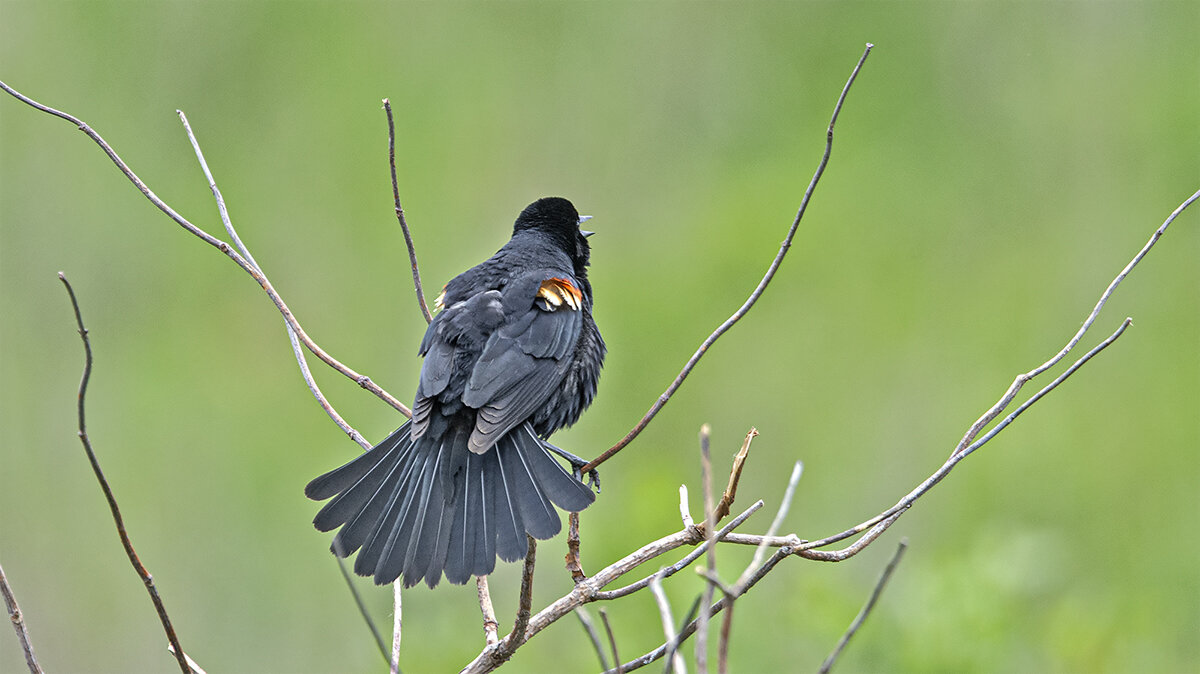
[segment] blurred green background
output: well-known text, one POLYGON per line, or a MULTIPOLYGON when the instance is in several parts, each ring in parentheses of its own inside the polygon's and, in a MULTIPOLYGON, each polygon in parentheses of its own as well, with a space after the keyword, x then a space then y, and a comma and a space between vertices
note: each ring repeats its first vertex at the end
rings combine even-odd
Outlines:
MULTIPOLYGON (((382 97, 396 107, 399 183, 430 292, 504 243, 515 214, 537 196, 562 194, 593 216, 596 316, 611 349, 596 405, 555 443, 593 457, 637 421, 708 332, 740 305, 773 257, 820 155, 833 102, 867 41, 877 45, 845 106, 828 172, 778 278, 749 316, 717 344, 648 431, 603 469, 604 493, 583 516, 585 569, 595 569, 678 527, 677 485, 688 482, 698 505, 697 428, 710 422, 721 473, 750 425, 759 429, 739 497, 768 503, 744 530, 764 531, 795 459, 806 468, 786 529, 811 539, 837 532, 885 509, 939 466, 964 431, 1012 382, 1065 344, 1104 288, 1171 210, 1200 186, 1200 2, 634 3, 12 2, 0 1, 0 78, 30 96, 84 118, 178 211, 224 239, 208 189, 174 111, 188 113, 243 237, 310 334, 327 350, 406 400, 412 395, 422 328, 391 203, 382 97)), ((158 213, 72 125, 0 95, 0 559, 21 603, 42 664, 51 672, 171 671, 163 634, 121 547, 75 434, 74 402, 83 356, 58 270, 75 282, 96 352, 88 428, 142 559, 154 575, 187 651, 211 672, 380 672, 381 660, 340 578, 301 486, 356 453, 303 387, 276 310, 243 271, 158 213)), ((1190 533, 1199 510, 1200 210, 1185 214, 1111 301, 1080 352, 1134 316, 1128 335, 961 467, 861 556, 838 565, 789 560, 738 604, 731 661, 736 672, 814 671, 856 613, 901 535, 912 546, 878 609, 841 660, 838 672, 1195 672, 1200 666, 1200 542, 1190 533)), ((483 644, 473 587, 406 592, 405 672, 457 671, 483 644)), ((517 653, 511 671, 594 672, 597 658, 572 617, 517 653)), ((401 421, 395 412, 344 378, 313 365, 330 400, 367 438, 380 439, 401 421)), ((624 659, 660 643, 659 618, 649 595, 608 606, 624 659)), ((538 607, 569 589, 561 538, 541 546, 538 607)), ((516 565, 505 565, 491 585, 506 630, 517 597, 516 565)), ((688 572, 667 584, 679 614, 702 585, 688 572)), ((0 633, 0 671, 24 671, 15 637, 0 633)), ((391 592, 361 582, 373 612, 386 628, 391 592)), ((720 573, 734 579, 750 551, 721 549, 720 573)))

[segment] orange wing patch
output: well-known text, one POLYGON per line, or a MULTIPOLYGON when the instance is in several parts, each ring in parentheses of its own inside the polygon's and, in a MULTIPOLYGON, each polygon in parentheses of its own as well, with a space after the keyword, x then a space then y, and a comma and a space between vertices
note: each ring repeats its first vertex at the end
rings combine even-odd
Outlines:
POLYGON ((582 305, 582 293, 569 279, 554 277, 541 282, 537 295, 537 300, 540 307, 547 311, 553 311, 564 305, 573 310, 579 310, 582 305))

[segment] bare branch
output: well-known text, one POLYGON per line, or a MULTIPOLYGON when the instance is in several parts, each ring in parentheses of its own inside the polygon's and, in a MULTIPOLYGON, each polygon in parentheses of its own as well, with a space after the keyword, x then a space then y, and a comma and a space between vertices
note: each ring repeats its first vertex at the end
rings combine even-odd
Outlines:
MULTIPOLYGON (((206 161, 201 148, 183 110, 176 110, 181 121, 215 199, 220 218, 232 242, 248 263, 266 279, 266 275, 238 235, 231 221, 226 204, 206 161)), ((326 399, 312 375, 298 338, 290 323, 285 321, 288 337, 303 378, 310 391, 327 415, 353 440, 362 447, 369 450, 371 446, 360 433, 348 424, 326 399)))
POLYGON ((476 576, 477 594, 483 619, 483 625, 485 633, 485 642, 488 647, 493 646, 499 642, 498 631, 498 625, 490 595, 487 576, 476 576))
MULTIPOLYGON (((653 576, 649 586, 657 604, 667 645, 678 645, 678 636, 675 631, 674 620, 669 603, 662 586, 662 574, 653 576)), ((666 671, 674 671, 680 674, 686 674, 686 665, 675 647, 670 657, 671 663, 666 671)))
MULTIPOLYGON (((176 110, 184 127, 216 202, 220 218, 228 235, 247 262, 266 279, 264 272, 238 234, 231 221, 224 198, 219 189, 185 113, 181 110, 176 110)), ((311 393, 328 416, 355 442, 365 450, 371 449, 371 444, 338 413, 324 395, 312 374, 296 332, 285 319, 285 326, 292 349, 303 378, 311 393)), ((401 584, 397 583, 394 590, 396 606, 392 653, 390 657, 380 635, 346 569, 346 562, 339 556, 335 556, 340 570, 361 614, 365 619, 376 642, 394 674, 398 671, 398 650, 401 637, 399 608, 401 584)))
MULTIPOLYGON (((781 561, 792 554, 792 549, 784 548, 778 551, 753 573, 742 594, 749 590, 781 561)), ((671 650, 672 644, 665 643, 656 649, 622 665, 623 670, 627 672, 643 667, 661 658, 671 650)), ((729 608, 736 597, 727 595, 710 606, 710 616, 729 608)), ((685 640, 693 634, 697 627, 698 619, 689 622, 678 634, 679 642, 685 640)), ((611 670, 604 674, 613 674, 611 670)))
MULTIPOLYGON (((612 565, 591 578, 608 577, 604 574, 619 565, 628 567, 614 575, 605 583, 597 586, 602 587, 637 566, 673 549, 704 540, 693 530, 686 529, 677 533, 645 546, 638 551, 612 565), (630 564, 631 557, 636 563, 630 564)), ((675 564, 665 568, 661 572, 663 578, 667 578, 688 566, 706 552, 711 545, 724 539, 728 533, 741 524, 751 515, 764 505, 760 499, 737 517, 732 520, 715 535, 675 564)), ((658 573, 616 590, 595 592, 593 600, 613 600, 646 588, 658 573)))
MULTIPOLYGON (((557 600, 530 618, 524 632, 523 642, 528 640, 575 608, 589 602, 631 593, 648 585, 649 579, 637 587, 625 588, 615 593, 603 593, 599 590, 644 563, 684 545, 695 545, 701 540, 695 532, 684 530, 645 545, 585 580, 577 583, 572 591, 557 600)), ((497 646, 488 645, 471 663, 462 669, 463 674, 486 672, 491 671, 504 661, 496 655, 497 646)), ((740 524, 763 505, 761 500, 748 508, 713 538, 718 541, 729 531, 740 524)), ((665 578, 686 565, 681 562, 661 572, 665 578)), ((687 559, 693 561, 705 552, 703 548, 688 555, 687 559)))
POLYGON ((778 510, 766 534, 759 543, 751 562, 741 575, 735 585, 734 595, 740 595, 754 570, 760 565, 771 540, 779 529, 790 508, 794 493, 803 472, 803 463, 796 460, 778 510))
POLYGON ((389 99, 385 98, 383 104, 387 117, 389 138, 388 147, 388 152, 393 192, 395 213, 402 231, 408 252, 416 295, 419 308, 427 323, 431 322, 432 317, 427 305, 422 286, 414 244, 411 235, 401 203, 399 194, 395 158, 395 135, 393 115, 389 99))
POLYGON ((696 528, 694 521, 690 513, 689 495, 689 491, 686 484, 681 484, 679 488, 680 501, 679 502, 679 509, 682 523, 685 530, 692 530, 696 528))
POLYGON ((617 674, 622 674, 621 660, 619 655, 616 641, 606 612, 604 608, 600 608, 599 612, 604 625, 611 649, 614 662, 617 674))
POLYGON ((367 377, 353 370, 339 362, 318 346, 304 331, 286 304, 265 276, 227 243, 212 236, 183 217, 158 197, 129 167, 103 138, 83 121, 69 114, 44 105, 27 97, 0 81, 0 87, 11 95, 34 108, 70 122, 75 125, 99 146, 133 185, 153 204, 174 221, 189 232, 222 252, 247 273, 262 287, 302 343, 315 355, 325 363, 407 416, 411 416, 410 409, 367 377))
POLYGON ((390 663, 389 652, 378 629, 367 608, 347 568, 340 541, 335 537, 333 543, 338 549, 338 553, 333 556, 337 562, 339 570, 348 588, 361 615, 371 631, 374 640, 385 662, 390 663))
POLYGON ((106 479, 94 452, 86 429, 85 408, 85 398, 93 364, 93 356, 87 329, 84 325, 76 295, 64 273, 59 272, 58 276, 68 292, 85 352, 85 364, 79 387, 77 400, 78 434, 92 468, 107 501, 122 544, 130 561, 146 588, 183 674, 191 674, 191 669, 151 575, 140 561, 127 534, 123 518, 114 495, 106 479))
POLYGON ((728 670, 728 654, 732 620, 735 606, 734 601, 737 597, 736 589, 725 585, 715 573, 709 573, 703 569, 697 570, 713 585, 722 591, 724 597, 728 599, 728 604, 724 612, 718 644, 718 674, 725 674, 728 670))
MULTIPOLYGON (((706 560, 704 571, 706 576, 716 578, 716 547, 713 543, 712 536, 715 529, 716 518, 712 488, 712 465, 710 451, 710 427, 705 423, 701 428, 699 436, 701 455, 701 467, 705 514, 706 560)), ((697 669, 700 674, 707 674, 708 670, 707 657, 709 617, 708 610, 713 598, 713 583, 705 584, 699 608, 700 612, 695 652, 697 669)))
MULTIPOLYGON (((222 222, 228 235, 247 262, 266 278, 265 274, 247 247, 239 237, 232 223, 224 200, 185 113, 181 110, 176 110, 214 196, 222 222)), ((325 397, 313 376, 295 331, 285 319, 285 326, 291 346, 306 385, 324 411, 348 436, 365 450, 369 450, 372 446, 357 430, 350 426, 325 397)), ((344 560, 337 556, 338 566, 360 612, 366 620, 373 635, 393 674, 398 672, 399 645, 401 640, 400 596, 401 586, 398 582, 394 589, 395 601, 393 641, 392 652, 390 658, 380 635, 346 569, 344 560)))
MULTIPOLYGON (((205 670, 200 667, 192 658, 185 653, 184 657, 190 667, 192 674, 207 674, 205 670)), ((168 643, 168 651, 175 655, 174 647, 168 643)))
POLYGON ((391 654, 389 665, 390 667, 390 674, 400 674, 399 661, 402 636, 402 583, 398 581, 393 583, 393 592, 394 596, 393 609, 393 638, 391 654))
MULTIPOLYGON (((508 660, 512 655, 533 634, 529 630, 532 600, 534 570, 536 559, 536 539, 527 535, 528 550, 523 564, 522 577, 517 613, 513 629, 505 638, 496 643, 489 643, 479 655, 461 672, 485 672, 494 670, 508 660)), ((485 612, 485 622, 487 612, 490 608, 490 597, 485 612)), ((483 603, 481 589, 481 604, 483 603)))
POLYGON ((582 568, 581 561, 579 527, 579 512, 570 512, 568 516, 568 531, 567 540, 568 552, 565 558, 565 566, 576 583, 580 582, 587 577, 582 568))
MULTIPOLYGON (((857 526, 835 535, 802 544, 798 549, 798 553, 809 551, 849 538, 874 527, 876 536, 885 529, 942 479, 963 459, 995 437, 1027 409, 1063 382, 1091 359, 1118 339, 1132 322, 1132 318, 1126 318, 1115 332, 1078 360, 1058 377, 1011 413, 981 438, 964 449, 953 454, 942 467, 904 497, 893 507, 857 526)), ((807 558, 825 561, 840 561, 860 551, 862 547, 852 546, 846 550, 852 552, 838 559, 801 554, 807 558)))
POLYGON ((580 606, 573 611, 589 638, 598 657, 600 664, 602 670, 607 670, 609 666, 599 634, 589 613, 584 607, 580 606))
POLYGON ((849 641, 861 626, 874 607, 887 583, 901 559, 907 547, 907 539, 902 539, 891 559, 881 574, 866 602, 850 626, 840 639, 834 650, 825 660, 819 670, 819 674, 827 674, 849 641))
POLYGON ((518 605, 518 610, 513 629, 508 636, 499 645, 497 650, 505 659, 527 640, 525 634, 531 616, 532 596, 537 544, 535 539, 527 534, 528 551, 523 564, 521 584, 518 605))
POLYGON ((1039 366, 1028 372, 1018 375, 1001 399, 971 426, 955 449, 954 453, 964 452, 981 430, 1007 408, 1025 383, 1055 365, 1069 352, 1075 347, 1095 321, 1102 309, 1117 287, 1134 268, 1148 253, 1178 215, 1200 197, 1200 191, 1197 191, 1176 208, 1153 234, 1143 247, 1112 281, 1101 295, 1091 312, 1076 333, 1058 353, 1039 366))
POLYGON ((762 279, 743 305, 705 339, 673 381, 642 418, 621 440, 582 468, 581 472, 586 473, 602 464, 630 443, 650 422, 670 399, 712 344, 742 318, 755 304, 775 275, 789 249, 817 185, 828 163, 832 147, 834 127, 845 99, 873 46, 869 43, 846 83, 837 102, 828 127, 825 151, 805 193, 793 222, 779 250, 762 279))
POLYGON ((24 622, 23 617, 15 596, 4 573, 2 565, 0 568, 0 593, 3 597, 10 620, 22 649, 30 674, 42 674, 43 671, 38 663, 34 653, 30 636, 24 622))
POLYGON ((738 485, 753 438, 759 434, 756 428, 752 427, 748 432, 739 451, 736 455, 731 470, 729 480, 720 500, 715 509, 714 521, 718 522, 728 516, 732 505, 735 499, 738 485))

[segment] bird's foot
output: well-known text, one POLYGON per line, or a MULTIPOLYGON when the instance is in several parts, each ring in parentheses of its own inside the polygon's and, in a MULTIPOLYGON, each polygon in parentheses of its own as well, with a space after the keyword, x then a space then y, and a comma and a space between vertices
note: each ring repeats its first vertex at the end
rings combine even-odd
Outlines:
MULTIPOLYGON (((543 440, 543 442, 548 449, 566 460, 571 465, 573 477, 583 483, 582 468, 587 465, 589 461, 572 453, 543 440)), ((594 468, 587 472, 588 486, 594 489, 598 494, 601 490, 598 469, 594 468)))

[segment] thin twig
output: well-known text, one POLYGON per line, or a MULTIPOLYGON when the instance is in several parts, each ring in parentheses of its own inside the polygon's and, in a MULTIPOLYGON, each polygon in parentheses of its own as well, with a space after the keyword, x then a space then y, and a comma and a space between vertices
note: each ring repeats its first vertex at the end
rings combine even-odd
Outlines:
POLYGON ((803 465, 801 461, 796 461, 791 474, 778 510, 766 534, 756 549, 752 560, 734 585, 738 590, 735 594, 739 594, 747 582, 754 569, 760 565, 770 541, 775 535, 781 526, 783 521, 790 509, 795 490, 803 472, 803 465))
MULTIPOLYGON (((1132 318, 1126 318, 1114 333, 1084 355, 1058 377, 1007 416, 986 434, 961 451, 955 453, 938 470, 899 501, 896 505, 873 518, 843 532, 818 540, 807 542, 798 547, 798 552, 810 551, 820 553, 814 548, 821 548, 871 529, 875 530, 876 536, 947 475, 960 461, 991 440, 1040 399, 1057 387, 1091 359, 1117 340, 1132 322, 1132 318)), ((801 554, 807 558, 825 561, 840 561, 860 551, 862 547, 850 546, 851 553, 844 557, 830 558, 801 554)))
POLYGON ((1059 352, 1041 365, 1028 372, 1018 375, 1010 387, 995 405, 986 412, 971 426, 955 449, 953 453, 963 452, 983 428, 1005 410, 1026 382, 1055 365, 1075 347, 1095 321, 1102 309, 1117 287, 1134 268, 1148 253, 1178 215, 1200 197, 1200 191, 1197 191, 1176 208, 1153 234, 1144 246, 1109 284, 1079 329, 1059 352))
POLYGON ((76 295, 64 272, 57 275, 67 289, 85 351, 85 364, 78 391, 77 402, 78 434, 92 468, 107 501, 122 544, 131 563, 147 589, 181 670, 185 674, 191 674, 191 669, 151 575, 142 564, 131 543, 118 504, 95 455, 86 429, 85 406, 85 397, 93 365, 93 355, 87 330, 84 325, 76 295))
POLYGON ((735 456, 731 470, 729 480, 720 500, 715 509, 714 519, 717 523, 729 515, 731 507, 735 499, 738 485, 753 438, 759 434, 756 428, 752 427, 748 432, 739 451, 735 456))
MULTIPOLYGON (((24 622, 23 617, 15 596, 4 573, 2 565, 0 568, 0 593, 3 597, 10 620, 22 649, 30 674, 42 674, 42 670, 36 659, 29 633, 24 622)), ((608 669, 605 664, 604 669, 608 669)))
POLYGON ((609 668, 608 661, 598 632, 590 615, 584 607, 580 606, 573 611, 591 642, 600 662, 601 669, 606 670, 609 668))
MULTIPOLYGON (((693 601, 680 626, 676 632, 677 638, 670 644, 666 653, 666 660, 670 663, 674 663, 676 654, 684 640, 678 636, 682 634, 685 627, 695 621, 702 597, 698 595, 693 601)), ((673 664, 669 664, 664 669, 664 674, 668 674, 676 670, 673 664)), ((682 674, 686 674, 685 670, 682 674)))
POLYGON ((480 606, 485 634, 485 642, 487 646, 493 646, 499 642, 498 625, 490 595, 487 576, 476 576, 477 595, 480 606))
POLYGON ((681 484, 679 488, 679 508, 681 519, 684 529, 689 530, 695 530, 696 526, 690 512, 689 495, 689 491, 686 484, 681 484))
MULTIPOLYGON (((221 221, 233 244, 249 264, 266 278, 265 274, 237 233, 231 221, 224 198, 207 163, 197 139, 184 112, 180 110, 176 110, 213 194, 221 221)), ((292 348, 303 378, 308 388, 327 415, 353 440, 366 450, 372 446, 364 439, 360 433, 348 424, 327 400, 313 377, 295 331, 285 319, 285 325, 292 348)))
MULTIPOLYGON (((773 555, 761 566, 752 575, 743 593, 751 588, 766 575, 781 561, 791 555, 793 551, 789 548, 782 548, 773 555)), ((672 650, 672 644, 665 643, 657 648, 637 658, 622 665, 623 671, 628 672, 643 667, 661 658, 672 650)), ((730 595, 726 595, 720 600, 712 604, 710 608, 710 615, 715 615, 729 607, 736 598, 730 595)), ((698 619, 689 622, 677 635, 677 639, 680 643, 692 635, 697 627, 698 619)), ((604 674, 613 674, 611 670, 604 674)))
MULTIPOLYGON (((674 620, 669 602, 662 587, 662 575, 654 575, 649 585, 659 610, 661 622, 665 637, 665 643, 671 645, 678 644, 674 624, 674 620)), ((667 671, 674 671, 680 674, 686 674, 686 666, 676 649, 668 658, 669 664, 667 671)))
MULTIPOLYGON (((265 274, 248 248, 241 240, 232 222, 223 196, 207 163, 199 143, 184 112, 176 110, 214 197, 220 218, 230 239, 247 262, 265 278, 265 274)), ((325 397, 311 372, 304 351, 293 327, 285 319, 285 326, 292 349, 304 381, 317 402, 336 425, 364 450, 369 450, 372 446, 357 430, 350 426, 325 397)), ((398 667, 395 651, 390 658, 377 628, 365 607, 341 556, 335 557, 343 578, 385 659, 393 668, 398 667)), ((393 631, 394 652, 400 637, 399 632, 393 631)), ((395 590, 398 602, 400 587, 399 582, 395 590)))
POLYGON ((390 662, 390 674, 400 674, 399 661, 402 636, 402 584, 398 579, 393 585, 394 600, 393 611, 393 638, 390 662))
POLYGON ((615 637, 611 627, 607 613, 605 609, 602 607, 598 610, 605 628, 608 639, 610 645, 614 663, 617 674, 623 674, 621 662, 615 637))
POLYGON ((736 587, 732 588, 724 584, 715 572, 710 573, 706 570, 700 568, 698 572, 702 575, 714 586, 722 591, 724 597, 729 600, 723 615, 718 644, 718 674, 725 674, 728 670, 728 655, 731 632, 731 626, 735 605, 734 600, 738 598, 736 587))
POLYGON ((304 345, 322 361, 407 416, 411 416, 410 409, 367 377, 339 362, 318 346, 307 334, 267 278, 229 244, 212 236, 183 217, 156 195, 129 167, 103 138, 83 121, 69 114, 44 105, 27 97, 0 81, 0 87, 11 95, 34 108, 65 120, 75 125, 97 144, 124 175, 148 200, 179 225, 195 236, 221 251, 253 278, 264 290, 304 345))
POLYGON ((849 641, 859 629, 872 610, 902 557, 907 547, 907 539, 901 539, 891 559, 881 574, 866 602, 852 623, 839 641, 835 648, 825 660, 819 670, 819 674, 827 674, 849 641))
POLYGON ((568 516, 568 529, 567 542, 568 552, 565 558, 565 564, 573 579, 577 583, 586 579, 587 577, 581 566, 581 554, 580 549, 581 543, 579 533, 579 512, 570 512, 568 516))
POLYGON ((527 535, 528 550, 523 564, 521 585, 518 603, 518 609, 513 628, 510 634, 501 642, 496 650, 506 659, 508 655, 515 651, 526 639, 525 633, 531 616, 532 598, 537 544, 533 537, 527 535))
MULTIPOLYGON (((192 674, 207 674, 205 670, 200 667, 192 658, 185 653, 184 655, 192 674)), ((173 654, 175 653, 173 645, 168 644, 168 650, 173 654)))
MULTIPOLYGON (((692 541, 704 540, 703 544, 691 552, 675 564, 663 569, 657 574, 651 575, 631 584, 612 591, 598 591, 593 595, 593 600, 611 600, 626 596, 647 587, 654 577, 661 574, 663 578, 667 578, 688 566, 706 552, 710 546, 723 540, 734 528, 740 525, 751 515, 763 506, 763 501, 759 500, 733 519, 710 539, 697 539, 696 531, 686 529, 672 536, 644 547, 636 553, 624 559, 628 560, 632 558, 641 560, 629 568, 654 558, 670 550, 687 544, 692 541), (656 546, 652 555, 644 553, 650 546, 656 546), (669 538, 670 542, 666 545, 660 545, 669 538)), ((603 572, 595 575, 593 578, 604 578, 603 572)), ((613 575, 611 582, 624 573, 613 575)), ((604 571, 614 568, 615 564, 604 571)))
POLYGON ((728 660, 729 646, 731 638, 731 626, 735 608, 732 598, 723 616, 718 648, 718 674, 727 674, 728 670, 728 660))
MULTIPOLYGON (((530 618, 523 639, 527 641, 577 607, 589 602, 605 598, 599 590, 643 564, 684 545, 694 545, 700 542, 695 532, 684 530, 646 544, 581 582, 576 584, 572 591, 552 603, 530 618)), ((462 670, 462 674, 475 674, 492 671, 504 661, 496 655, 496 647, 488 645, 462 670)), ((719 541, 722 536, 762 507, 763 503, 760 499, 728 524, 715 538, 719 541)), ((678 564, 663 571, 665 577, 682 567, 678 564)), ((701 549, 692 553, 689 557, 693 561, 705 550, 701 549)))
POLYGON ((393 192, 395 213, 403 234, 410 259, 410 263, 417 300, 419 308, 427 323, 431 322, 432 318, 424 296, 414 244, 406 220, 405 214, 400 200, 395 159, 395 135, 392 109, 388 98, 383 98, 383 105, 387 116, 389 140, 388 145, 388 152, 393 192))
POLYGON ((730 542, 749 543, 757 539, 761 550, 756 552, 756 560, 760 558, 762 546, 784 546, 780 549, 790 549, 795 555, 816 561, 840 562, 856 555, 873 542, 919 499, 943 479, 959 462, 990 441, 1039 400, 1060 385, 1091 359, 1116 341, 1132 323, 1132 318, 1126 318, 1112 334, 1079 359, 1060 375, 1031 397, 983 436, 963 450, 952 455, 941 468, 914 489, 894 506, 873 518, 839 534, 818 540, 796 543, 793 537, 774 537, 769 531, 767 536, 759 537, 742 535, 730 542), (825 551, 817 549, 858 535, 863 534, 855 543, 841 550, 825 551))
MULTIPOLYGON (((505 663, 519 647, 525 643, 529 635, 527 631, 530 622, 534 574, 536 558, 536 539, 527 535, 527 543, 528 547, 522 570, 522 578, 517 613, 512 630, 505 638, 493 645, 489 645, 479 657, 486 660, 487 672, 505 663)), ((462 671, 470 669, 470 665, 462 671)))
MULTIPOLYGON (((699 436, 701 455, 701 478, 704 496, 706 550, 706 560, 704 570, 707 576, 716 577, 716 546, 711 543, 716 521, 712 485, 712 465, 710 451, 711 428, 705 423, 701 428, 699 436)), ((695 654, 697 670, 700 674, 708 674, 707 654, 708 646, 709 609, 714 591, 712 582, 706 584, 702 593, 697 637, 695 647, 695 654)))
POLYGON ((762 279, 743 305, 705 339, 673 381, 642 418, 620 441, 583 467, 580 472, 584 474, 594 469, 617 453, 637 437, 670 399, 712 344, 742 318, 755 304, 775 275, 789 249, 815 189, 828 163, 832 147, 834 127, 845 99, 873 46, 868 43, 866 48, 846 83, 837 102, 828 127, 824 154, 807 188, 792 224, 779 250, 762 279))
POLYGON ((335 536, 333 544, 339 550, 334 556, 338 563, 338 567, 346 585, 350 592, 359 611, 369 628, 380 652, 385 662, 390 664, 391 660, 388 649, 355 584, 348 570, 344 559, 343 550, 340 542, 335 536))

